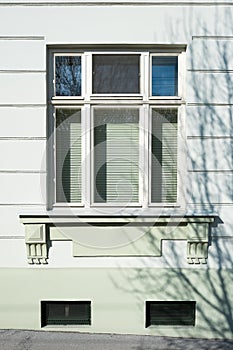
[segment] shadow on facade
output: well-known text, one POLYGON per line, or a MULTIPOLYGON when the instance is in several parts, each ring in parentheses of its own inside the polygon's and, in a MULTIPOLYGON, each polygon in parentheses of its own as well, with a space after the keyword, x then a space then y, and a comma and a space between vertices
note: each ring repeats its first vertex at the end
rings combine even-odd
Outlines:
MULTIPOLYGON (((181 254, 179 244, 174 241, 169 242, 172 258, 162 253, 163 262, 160 268, 150 268, 150 263, 144 259, 144 268, 126 269, 121 269, 125 282, 124 287, 120 286, 113 280, 116 287, 137 298, 138 302, 138 307, 143 313, 142 306, 146 300, 196 300, 196 310, 198 329, 202 338, 208 337, 207 333, 211 333, 213 338, 232 338, 233 334, 232 295, 233 275, 232 266, 232 246, 233 238, 229 236, 229 232, 233 232, 233 224, 231 211, 233 196, 233 175, 232 171, 233 159, 233 148, 231 132, 233 128, 232 106, 233 102, 233 67, 232 52, 233 46, 232 35, 228 40, 227 36, 233 32, 233 24, 232 13, 228 7, 219 17, 219 8, 216 8, 214 34, 200 18, 195 22, 193 10, 184 13, 183 18, 187 18, 187 22, 182 24, 188 44, 187 89, 186 124, 188 124, 187 144, 188 172, 187 190, 186 199, 189 212, 195 214, 217 215, 220 221, 210 226, 209 253, 206 265, 189 265, 180 260, 185 259, 181 254), (222 35, 222 28, 226 29, 222 35)), ((193 331, 188 328, 184 335, 184 326, 176 329, 176 336, 193 336, 193 331)), ((158 328, 155 335, 166 335, 166 328, 158 328)), ((169 22, 170 33, 177 33, 169 22)), ((159 229, 166 235, 166 226, 159 229)), ((145 349, 144 344, 136 349, 145 349)), ((150 240, 153 245, 153 235, 150 240)), ((227 350, 227 340, 224 346, 227 350)))

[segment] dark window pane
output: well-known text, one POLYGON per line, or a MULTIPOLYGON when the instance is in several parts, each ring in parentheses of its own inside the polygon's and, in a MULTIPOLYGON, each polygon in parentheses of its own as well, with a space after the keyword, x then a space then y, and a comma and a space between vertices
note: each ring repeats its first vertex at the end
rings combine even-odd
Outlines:
POLYGON ((93 55, 93 93, 103 94, 122 93, 140 93, 140 55, 93 55))
POLYGON ((147 301, 146 304, 146 327, 154 325, 167 325, 172 326, 176 325, 185 326, 195 326, 195 314, 196 302, 192 301, 161 301, 157 302, 153 301, 147 301))
POLYGON ((43 301, 41 306, 42 308, 42 326, 53 325, 91 325, 91 301, 69 301, 65 302, 61 301, 49 302, 43 301))
POLYGON ((178 57, 162 57, 154 56, 152 59, 152 96, 178 96, 178 57))
POLYGON ((81 96, 81 56, 55 56, 55 73, 56 91, 55 96, 81 96))

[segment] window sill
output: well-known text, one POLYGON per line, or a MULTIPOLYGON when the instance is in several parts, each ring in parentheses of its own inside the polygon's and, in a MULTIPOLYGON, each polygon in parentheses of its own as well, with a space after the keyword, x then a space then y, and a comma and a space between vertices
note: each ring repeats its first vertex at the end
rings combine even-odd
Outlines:
POLYGON ((52 331, 58 330, 69 331, 69 332, 73 330, 77 331, 79 329, 90 329, 91 325, 49 325, 41 327, 41 330, 52 331))
POLYGON ((82 203, 69 203, 66 202, 62 203, 55 203, 53 206, 53 208, 67 208, 72 207, 83 208, 86 206, 82 203))
POLYGON ((150 203, 148 206, 148 208, 181 208, 181 206, 179 204, 175 203, 150 203))
POLYGON ((94 203, 89 207, 93 208, 97 208, 101 207, 102 208, 107 208, 105 207, 110 208, 142 208, 142 205, 138 203, 127 204, 125 203, 116 203, 118 204, 112 203, 94 203))
POLYGON ((65 105, 82 103, 82 105, 84 101, 84 97, 82 96, 62 96, 60 97, 53 97, 51 101, 51 104, 54 105, 65 105))
POLYGON ((188 328, 192 328, 196 326, 194 325, 152 325, 145 327, 145 328, 149 330, 151 329, 152 330, 164 328, 185 328, 183 327, 188 328))
POLYGON ((185 100, 180 97, 173 96, 165 97, 167 96, 156 97, 151 96, 149 99, 148 103, 150 104, 163 105, 171 105, 171 104, 179 106, 179 105, 187 103, 185 101, 185 100))

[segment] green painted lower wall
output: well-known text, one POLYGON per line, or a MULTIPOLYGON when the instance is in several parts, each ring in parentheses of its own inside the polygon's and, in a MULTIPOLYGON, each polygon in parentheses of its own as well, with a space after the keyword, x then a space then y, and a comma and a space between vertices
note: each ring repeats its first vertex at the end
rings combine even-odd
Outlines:
POLYGON ((143 334, 189 337, 218 338, 233 338, 233 320, 232 316, 233 304, 233 270, 193 269, 110 269, 106 268, 78 269, 53 269, 45 268, 9 269, 0 269, 1 286, 0 291, 0 329, 41 329, 40 322, 40 300, 92 300, 92 325, 84 327, 63 327, 58 330, 72 330, 87 332, 101 332, 143 334), (145 328, 145 300, 195 300, 197 305, 196 314, 196 327, 182 327, 160 326, 145 328))

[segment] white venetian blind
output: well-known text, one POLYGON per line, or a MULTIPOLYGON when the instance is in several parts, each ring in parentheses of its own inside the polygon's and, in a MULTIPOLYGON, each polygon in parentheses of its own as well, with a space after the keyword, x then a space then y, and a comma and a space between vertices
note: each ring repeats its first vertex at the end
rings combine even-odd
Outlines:
POLYGON ((152 138, 151 167, 151 201, 155 203, 174 203, 177 199, 177 110, 173 109, 152 109, 152 138))
POLYGON ((97 108, 94 112, 94 148, 95 190, 94 197, 96 203, 121 203, 138 202, 139 182, 139 111, 135 108, 97 108))
POLYGON ((81 110, 60 108, 56 112, 56 202, 73 202, 77 203, 81 202, 81 110))

